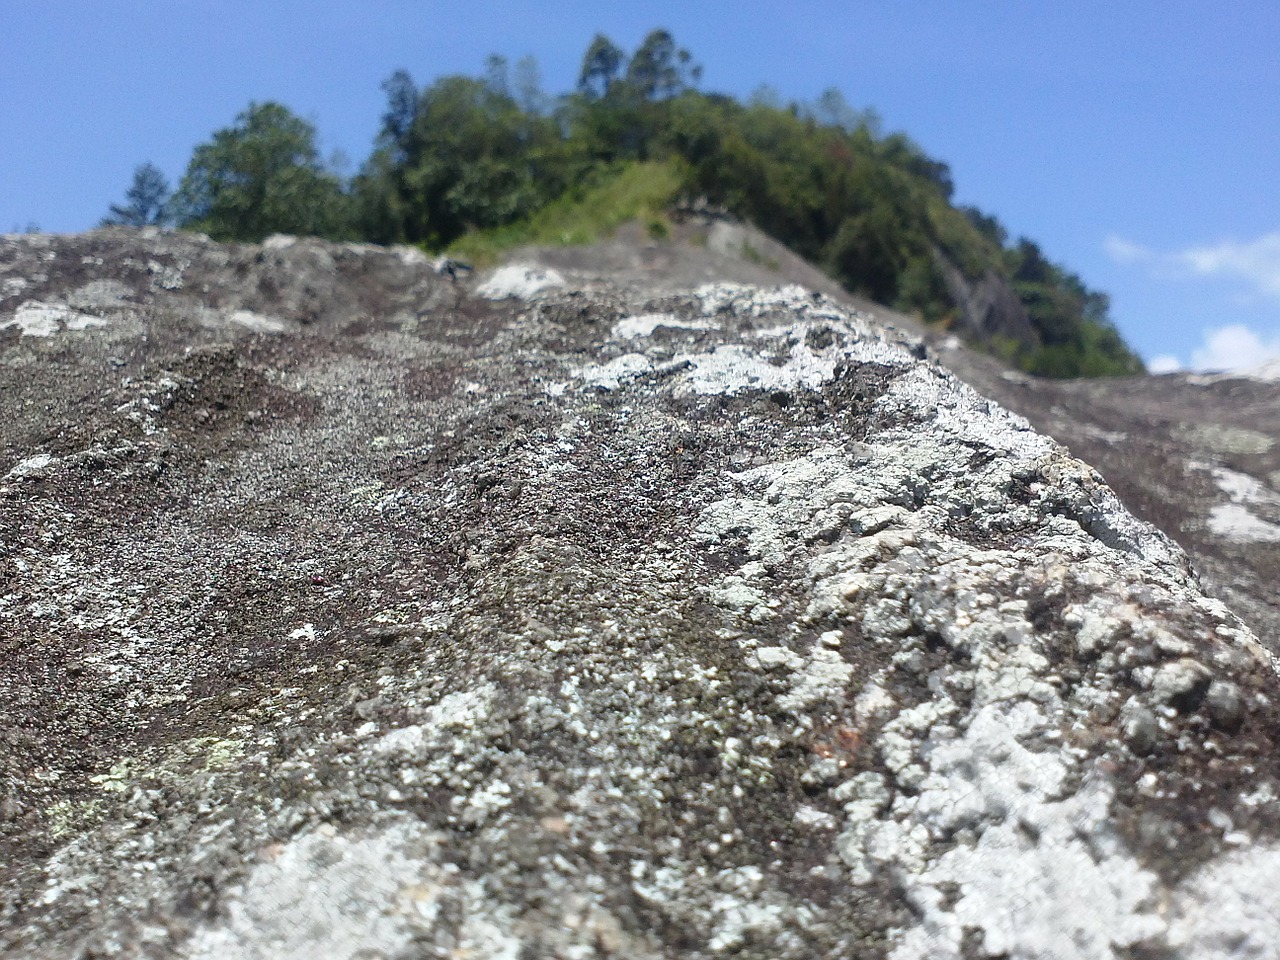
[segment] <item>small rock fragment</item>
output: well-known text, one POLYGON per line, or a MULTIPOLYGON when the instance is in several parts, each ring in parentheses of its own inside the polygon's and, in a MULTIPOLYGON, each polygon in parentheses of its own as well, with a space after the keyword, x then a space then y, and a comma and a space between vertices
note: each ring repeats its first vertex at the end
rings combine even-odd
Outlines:
POLYGON ((1152 695, 1158 703, 1171 705, 1181 712, 1188 712, 1195 709, 1203 697, 1211 679, 1210 671, 1197 661, 1190 658, 1183 658, 1160 666, 1155 672, 1152 688, 1152 695))
POLYGON ((1121 711, 1121 729, 1125 742, 1136 755, 1148 755, 1154 751, 1160 739, 1160 728, 1154 712, 1136 700, 1132 698, 1121 711))
POLYGON ((1229 732, 1237 731, 1243 722, 1245 709, 1243 696, 1237 684, 1224 680, 1214 680, 1209 686, 1204 699, 1204 705, 1213 724, 1220 729, 1229 732))

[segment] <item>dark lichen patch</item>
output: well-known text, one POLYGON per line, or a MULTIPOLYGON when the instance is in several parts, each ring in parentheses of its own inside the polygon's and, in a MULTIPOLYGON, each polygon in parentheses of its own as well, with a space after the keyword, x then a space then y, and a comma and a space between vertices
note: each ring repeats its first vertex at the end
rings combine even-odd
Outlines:
MULTIPOLYGON (((155 418, 158 427, 165 430, 194 457, 222 456, 239 446, 254 442, 279 421, 305 421, 315 418, 319 405, 314 397, 278 386, 263 371, 248 364, 268 359, 251 350, 242 353, 223 346, 190 353, 173 365, 172 374, 177 386, 151 401, 161 407, 155 418)), ((273 349, 269 359, 279 361, 280 353, 273 349)), ((281 368, 272 364, 271 372, 279 375, 281 368)))
POLYGON ((1062 615, 1069 602, 1068 593, 1063 584, 1055 584, 1036 591, 1027 601, 1026 618, 1036 631, 1048 637, 1062 637, 1066 626, 1062 615))
POLYGON ((1227 739, 1201 712, 1176 721, 1175 729, 1158 750, 1139 757, 1119 753, 1116 758, 1117 801, 1115 811, 1118 826, 1149 866, 1170 884, 1175 884, 1218 855, 1224 842, 1249 844, 1261 837, 1274 836, 1280 822, 1274 803, 1259 800, 1258 787, 1280 775, 1277 736, 1280 726, 1280 713, 1271 697, 1259 688, 1248 691, 1253 707, 1240 733, 1227 739))

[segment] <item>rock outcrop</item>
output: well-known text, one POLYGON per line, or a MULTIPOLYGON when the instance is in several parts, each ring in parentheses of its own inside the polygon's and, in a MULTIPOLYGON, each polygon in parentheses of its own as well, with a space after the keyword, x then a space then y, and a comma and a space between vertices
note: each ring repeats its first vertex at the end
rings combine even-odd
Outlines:
POLYGON ((1032 323, 1026 308, 1007 280, 989 268, 979 279, 971 280, 940 250, 934 250, 934 257, 949 295, 959 307, 960 329, 973 339, 983 341, 997 338, 1029 348, 1041 347, 1041 338, 1032 323))
POLYGON ((1274 585, 1280 581, 1280 372, 1267 367, 1250 376, 1180 374, 1155 377, 1048 380, 1015 373, 989 355, 964 347, 958 337, 929 328, 911 317, 848 294, 818 270, 749 225, 716 221, 700 226, 696 221, 681 225, 671 243, 651 243, 638 228, 621 232, 613 241, 589 247, 528 250, 531 259, 553 265, 576 285, 620 285, 640 297, 645 291, 689 289, 714 280, 769 286, 794 283, 819 291, 883 326, 923 338, 933 359, 981 393, 1021 416, 1096 467, 1133 513, 1161 529, 1188 552, 1207 592, 1223 601, 1250 626, 1267 649, 1280 656, 1280 599, 1274 585))
POLYGON ((1268 956, 1280 940, 1280 734, 1274 662, 1224 603, 1204 596, 1177 545, 1128 513, 1092 468, 927 360, 919 343, 805 289, 710 285, 688 290, 583 284, 551 263, 453 284, 418 253, 277 238, 260 247, 223 247, 193 236, 104 231, 77 237, 0 239, 0 543, 0 955, 18 957, 567 957, 1215 958, 1268 956))
POLYGON ((979 391, 1029 419, 1035 428, 1052 436, 1099 470, 1131 511, 1158 526, 1186 549, 1207 591, 1227 603, 1245 621, 1271 653, 1280 654, 1280 462, 1280 384, 1261 376, 1180 374, 1149 377, 1058 381, 1029 378, 1002 369, 994 360, 953 344, 933 355, 979 391))

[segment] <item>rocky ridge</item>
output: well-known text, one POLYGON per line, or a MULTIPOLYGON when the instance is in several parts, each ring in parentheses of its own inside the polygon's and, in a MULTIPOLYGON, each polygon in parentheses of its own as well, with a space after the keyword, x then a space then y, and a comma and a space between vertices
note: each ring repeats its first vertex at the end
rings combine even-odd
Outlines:
MULTIPOLYGON (((820 292, 875 323, 923 339, 932 358, 982 394, 1029 420, 1034 428, 1058 440, 1099 471, 1135 515, 1156 525, 1188 552, 1207 592, 1229 604, 1273 653, 1280 653, 1280 513, 1280 371, 1261 369, 1250 375, 1175 374, 1151 377, 1048 380, 1011 371, 993 357, 966 346, 960 338, 878 304, 848 294, 824 274, 752 226, 716 218, 703 223, 692 218, 678 228, 670 243, 652 243, 638 228, 591 247, 539 248, 524 252, 531 259, 556 266, 572 285, 622 285, 635 292, 694 288, 703 283, 730 281, 766 286, 795 283, 820 292)), ((1018 331, 1001 320, 1003 335, 1020 338, 1018 331)))
POLYGON ((6 956, 399 957, 1266 957, 1280 937, 1277 711, 1275 662, 1222 602, 1205 596, 1176 544, 1127 512, 1094 470, 927 359, 920 342, 805 288, 709 284, 685 291, 567 281, 545 262, 454 285, 417 253, 276 238, 259 247, 224 247, 195 236, 102 231, 73 238, 0 238, 0 384, 9 416, 0 423, 0 699, 12 706, 0 746, 0 953, 6 956))

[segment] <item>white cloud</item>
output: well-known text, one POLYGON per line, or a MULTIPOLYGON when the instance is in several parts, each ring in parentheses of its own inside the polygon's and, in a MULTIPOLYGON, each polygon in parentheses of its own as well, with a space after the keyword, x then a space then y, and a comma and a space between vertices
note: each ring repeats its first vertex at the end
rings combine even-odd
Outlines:
POLYGON ((1174 354, 1159 354, 1146 362, 1147 370, 1153 374, 1164 374, 1182 371, 1247 373, 1255 378, 1280 381, 1280 333, 1262 334, 1243 324, 1231 324, 1202 330, 1202 343, 1191 351, 1190 363, 1184 363, 1174 354))
POLYGON ((1265 338, 1243 324, 1233 324, 1204 331, 1204 343, 1192 351, 1190 368, 1206 371, 1231 371, 1235 372, 1252 371, 1280 357, 1280 333, 1265 338))
POLYGON ((1182 369, 1182 362, 1176 357, 1169 354, 1162 354, 1151 359, 1146 365, 1149 372, 1153 374, 1161 374, 1177 372, 1182 369))
POLYGON ((1104 250, 1113 261, 1121 265, 1145 264, 1164 276, 1171 273, 1185 277, 1220 277, 1242 280, 1256 291, 1274 297, 1280 297, 1280 231, 1248 241, 1225 240, 1216 244, 1190 247, 1173 251, 1158 251, 1115 235, 1109 236, 1104 240, 1104 250))
POLYGON ((1152 260, 1156 255, 1148 248, 1124 239, 1118 236, 1110 235, 1104 241, 1104 250, 1116 263, 1125 264, 1152 260))
POLYGON ((1249 242, 1225 241, 1214 246, 1189 248, 1176 255, 1192 272, 1207 276, 1219 275, 1232 276, 1246 280, 1261 292, 1280 297, 1280 233, 1271 233, 1249 242))

